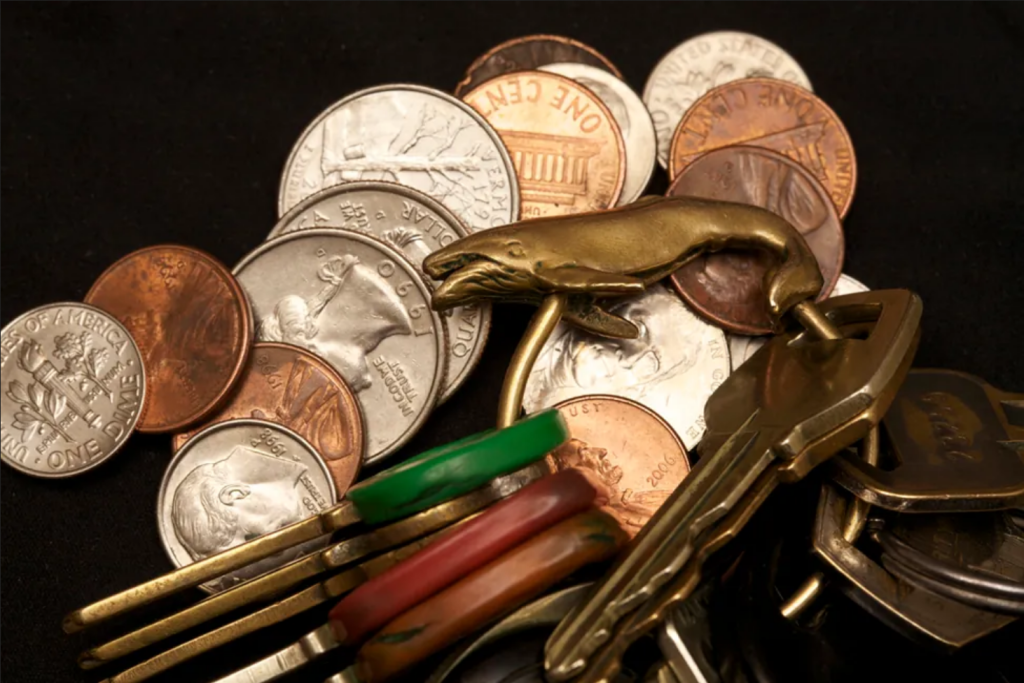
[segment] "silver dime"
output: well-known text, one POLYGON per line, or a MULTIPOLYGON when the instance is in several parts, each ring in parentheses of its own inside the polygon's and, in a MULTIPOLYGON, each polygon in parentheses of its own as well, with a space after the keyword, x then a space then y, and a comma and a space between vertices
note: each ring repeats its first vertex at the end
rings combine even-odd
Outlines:
MULTIPOLYGON (((420 268, 425 256, 469 234, 463 224, 442 205, 420 192, 404 186, 386 182, 354 182, 326 189, 304 200, 281 218, 269 234, 271 238, 300 230, 314 228, 343 228, 364 232, 384 241, 401 251, 408 260, 420 268)), ((491 305, 474 304, 452 309, 441 315, 448 332, 449 346, 446 377, 440 400, 445 401, 464 383, 481 358, 491 325, 491 305)), ((433 286, 433 281, 424 275, 425 280, 433 286)))
POLYGON ((362 180, 386 180, 410 186, 433 197, 459 216, 472 232, 507 224, 519 219, 520 197, 516 173, 508 152, 495 130, 472 108, 448 94, 423 86, 399 84, 361 90, 335 103, 314 120, 297 141, 284 168, 279 192, 278 211, 280 216, 307 197, 324 188, 341 183, 362 180))
POLYGON ((74 476, 100 465, 116 452, 132 433, 145 405, 145 377, 140 351, 124 325, 96 307, 78 303, 60 303, 38 307, 18 317, 0 331, 0 458, 15 469, 37 477, 56 478, 74 476))
POLYGON ((613 339, 595 336, 560 322, 540 353, 528 379, 523 405, 530 413, 584 394, 609 394, 630 398, 655 411, 674 428, 688 449, 694 449, 705 431, 704 406, 711 393, 729 376, 730 368, 724 331, 701 320, 676 296, 661 285, 653 285, 644 294, 617 302, 610 310, 636 324, 641 329, 638 339, 613 339))
MULTIPOLYGON (((732 334, 727 334, 732 370, 736 369, 747 360, 766 343, 767 337, 761 336, 751 336, 732 334)), ((869 291, 869 288, 857 280, 845 274, 841 274, 828 298, 859 292, 869 291)))
POLYGON ((341 229, 300 230, 268 241, 245 257, 233 271, 249 296, 257 326, 257 340, 290 343, 308 349, 333 365, 356 393, 365 419, 367 448, 363 463, 373 463, 395 452, 417 432, 436 404, 446 376, 447 334, 440 316, 430 308, 431 291, 416 268, 391 246, 362 233, 341 229))
POLYGON ((641 196, 649 184, 656 162, 656 149, 657 145, 654 127, 650 114, 638 95, 625 82, 603 69, 585 63, 552 63, 537 68, 541 71, 551 72, 574 80, 590 90, 607 106, 622 132, 625 143, 627 160, 625 181, 617 206, 631 203, 641 196))
MULTIPOLYGON (((189 439, 171 461, 164 475, 158 496, 158 528, 164 548, 175 566, 182 567, 317 514, 337 502, 337 494, 329 470, 321 457, 307 441, 286 427, 261 420, 243 419, 214 424, 189 439)), ((208 592, 218 592, 287 563, 326 544, 327 539, 317 539, 262 560, 203 585, 208 592)))
POLYGON ((804 71, 796 61, 778 46, 760 37, 740 32, 723 31, 703 34, 690 39, 674 48, 659 61, 648 78, 642 98, 653 118, 657 136, 657 158, 662 167, 667 168, 672 137, 686 110, 702 95, 712 88, 734 80, 755 77, 769 77, 788 81, 811 91, 811 85, 804 71))

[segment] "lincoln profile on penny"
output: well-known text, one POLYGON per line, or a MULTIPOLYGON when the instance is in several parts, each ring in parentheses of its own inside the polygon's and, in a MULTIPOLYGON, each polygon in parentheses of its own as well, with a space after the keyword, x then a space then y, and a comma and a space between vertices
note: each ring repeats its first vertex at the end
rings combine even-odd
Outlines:
POLYGON ((174 492, 171 517, 176 537, 195 562, 201 559, 301 520, 308 514, 303 506, 299 480, 308 470, 300 463, 275 457, 245 446, 236 446, 224 459, 199 465, 185 476, 174 492))

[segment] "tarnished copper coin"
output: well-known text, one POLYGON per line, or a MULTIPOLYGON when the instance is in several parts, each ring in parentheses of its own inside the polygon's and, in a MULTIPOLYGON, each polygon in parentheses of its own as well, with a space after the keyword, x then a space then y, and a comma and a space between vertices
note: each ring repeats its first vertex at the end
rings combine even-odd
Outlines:
POLYGON ((247 298, 230 271, 213 257, 200 250, 176 245, 157 245, 127 255, 108 268, 98 279, 85 297, 85 302, 109 312, 128 329, 141 351, 147 380, 146 408, 136 428, 143 432, 168 432, 177 431, 202 421, 224 402, 245 367, 254 337, 253 319, 247 298))
POLYGON ((585 64, 603 69, 624 80, 621 73, 612 62, 593 48, 573 39, 561 36, 538 34, 511 39, 494 47, 476 59, 467 70, 466 77, 456 85, 455 96, 460 97, 486 81, 511 72, 536 69, 537 67, 555 63, 572 62, 585 64))
POLYGON ((675 178, 700 155, 712 150, 733 145, 750 145, 771 149, 786 155, 809 170, 824 186, 842 218, 847 214, 853 198, 856 181, 856 164, 853 146, 845 127, 833 111, 819 98, 807 90, 786 81, 764 78, 751 78, 726 83, 707 92, 688 109, 673 136, 670 152, 669 176, 675 178))
MULTIPOLYGON (((748 204, 765 208, 784 218, 800 231, 817 259, 825 281, 818 300, 828 297, 841 273, 845 248, 843 229, 835 207, 823 187, 804 167, 781 154, 757 147, 737 146, 709 152, 688 165, 668 189, 668 196, 689 196, 748 204)), ((671 276, 675 289, 700 315, 731 332, 746 334, 767 334, 773 331, 762 282, 772 262, 767 253, 731 251, 702 255, 686 264, 671 276)))
POLYGON ((615 205, 621 193, 626 174, 626 154, 622 132, 606 105, 591 91, 573 80, 551 73, 536 71, 520 71, 485 82, 465 95, 464 100, 477 111, 496 129, 509 151, 518 177, 521 195, 521 214, 523 219, 584 212, 609 208, 615 205))
POLYGON ((631 536, 635 536, 690 471, 690 465, 684 444, 668 423, 650 409, 629 399, 607 395, 591 395, 568 400, 556 406, 568 424, 571 439, 547 456, 548 465, 555 471, 572 467, 586 471, 602 489, 608 501, 604 509, 617 518, 631 536))
POLYGON ((316 355, 290 344, 261 342, 254 345, 247 368, 230 400, 204 424, 190 431, 177 434, 173 437, 173 447, 176 452, 195 434, 213 424, 234 419, 251 418, 273 422, 286 426, 307 440, 323 458, 330 472, 340 498, 356 479, 361 467, 365 443, 362 414, 354 393, 336 370, 316 355))

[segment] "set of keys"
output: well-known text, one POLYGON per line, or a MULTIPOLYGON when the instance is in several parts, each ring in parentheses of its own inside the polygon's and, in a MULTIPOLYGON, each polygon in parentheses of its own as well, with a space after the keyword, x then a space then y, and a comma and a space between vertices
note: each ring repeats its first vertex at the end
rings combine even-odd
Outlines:
MULTIPOLYGON (((870 290, 843 274, 842 216, 849 210, 856 173, 849 136, 794 62, 783 81, 755 72, 695 94, 692 108, 679 112, 665 87, 675 51, 654 72, 645 106, 678 124, 669 131, 615 107, 646 109, 608 60, 586 45, 552 35, 506 42, 472 64, 454 97, 427 87, 399 85, 365 89, 338 102, 309 124, 285 166, 277 222, 266 241, 230 270, 205 253, 171 244, 140 250, 111 265, 80 304, 56 304, 31 311, 4 329, 5 401, 21 440, 4 439, 4 460, 30 475, 65 478, 102 464, 135 430, 174 434, 174 455, 158 496, 161 538, 178 569, 69 613, 63 629, 72 634, 155 609, 167 598, 200 587, 209 596, 82 651, 82 669, 130 662, 103 683, 137 683, 311 610, 331 608, 326 623, 216 683, 264 683, 291 674, 328 653, 343 651, 350 664, 325 683, 381 683, 416 676, 431 657, 462 643, 432 674, 429 683, 521 680, 591 683, 741 683, 747 653, 716 643, 713 600, 756 572, 757 555, 735 543, 766 503, 810 476, 823 481, 811 535, 816 569, 774 606, 780 619, 802 620, 833 580, 854 602, 909 637, 955 650, 1014 623, 1024 606, 1024 399, 953 371, 912 369, 924 304, 908 289, 870 290), (497 409, 497 428, 418 454, 357 483, 361 469, 396 456, 439 404, 463 386, 483 352, 494 304, 527 303, 538 309, 510 362, 497 409), (802 140, 807 117, 831 138, 814 170, 785 155, 789 141, 802 140), (674 179, 665 197, 641 196, 658 161, 674 179), (676 384, 701 355, 706 375, 692 396, 676 384), (657 345, 665 325, 688 338, 678 359, 657 345), (587 184, 589 158, 603 174, 615 182, 587 184), (618 390, 604 395, 580 391, 600 381, 618 390), (612 435, 629 458, 608 454, 612 435)), ((711 41, 750 54, 757 37, 723 33, 694 38, 684 55, 711 41)))

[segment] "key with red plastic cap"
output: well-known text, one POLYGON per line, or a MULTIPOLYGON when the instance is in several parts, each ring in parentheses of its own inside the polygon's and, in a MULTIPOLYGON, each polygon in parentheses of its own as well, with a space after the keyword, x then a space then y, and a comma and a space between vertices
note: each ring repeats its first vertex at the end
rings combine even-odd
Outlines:
POLYGON ((329 614, 336 639, 343 645, 356 645, 396 617, 483 565, 555 524, 596 504, 597 491, 584 474, 575 470, 565 470, 535 482, 434 542, 419 552, 368 582, 340 601, 329 614))
POLYGON ((358 681, 362 683, 380 683, 391 680, 405 669, 520 606, 585 565, 609 559, 627 542, 628 536, 613 517, 599 510, 590 510, 563 521, 503 555, 396 618, 362 647, 352 668, 330 680, 358 681))

